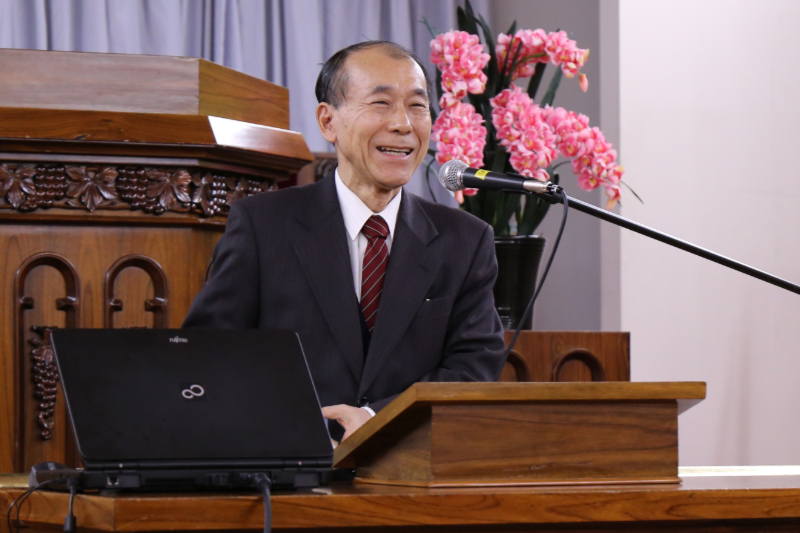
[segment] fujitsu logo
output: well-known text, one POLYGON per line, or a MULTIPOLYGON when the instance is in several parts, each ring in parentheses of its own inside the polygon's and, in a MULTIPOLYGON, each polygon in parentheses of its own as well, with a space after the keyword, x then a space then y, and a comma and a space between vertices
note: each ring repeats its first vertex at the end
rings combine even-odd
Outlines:
POLYGON ((174 343, 188 343, 188 339, 177 336, 174 337, 170 338, 169 337, 169 342, 174 343))

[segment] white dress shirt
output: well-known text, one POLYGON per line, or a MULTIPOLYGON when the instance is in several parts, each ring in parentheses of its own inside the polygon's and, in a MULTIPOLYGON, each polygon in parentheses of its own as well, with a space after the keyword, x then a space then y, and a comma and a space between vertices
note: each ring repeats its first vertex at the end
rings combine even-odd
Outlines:
POLYGON ((336 189, 348 237, 348 245, 355 292, 360 302, 363 258, 367 247, 368 241, 361 231, 364 225, 371 216, 376 214, 382 217, 389 227, 389 235, 386 240, 387 252, 391 253, 392 241, 402 194, 402 188, 380 213, 375 213, 352 191, 347 187, 341 179, 337 169, 335 173, 336 189))
MULTIPOLYGON (((389 234, 386 240, 387 252, 391 252, 392 241, 402 194, 402 188, 380 213, 375 213, 352 191, 347 187, 341 179, 337 169, 335 173, 335 184, 348 238, 348 246, 355 293, 360 302, 363 258, 367 247, 368 241, 361 231, 364 225, 371 216, 376 214, 382 217, 389 228, 389 234)), ((362 408, 369 412, 371 416, 375 416, 374 410, 366 406, 362 408)))

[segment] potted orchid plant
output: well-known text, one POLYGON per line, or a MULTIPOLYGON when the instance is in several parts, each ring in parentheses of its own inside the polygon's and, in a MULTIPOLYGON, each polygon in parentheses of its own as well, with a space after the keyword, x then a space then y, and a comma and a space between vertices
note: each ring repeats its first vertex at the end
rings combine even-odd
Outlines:
MULTIPOLYGON (((425 20, 432 35, 430 60, 437 66, 436 83, 439 111, 432 110, 433 125, 431 138, 436 147, 428 151, 432 158, 428 165, 459 159, 474 168, 487 168, 495 172, 514 173, 531 178, 559 183, 558 167, 569 162, 582 190, 592 190, 602 186, 607 193, 609 210, 620 198, 620 187, 623 168, 616 162, 617 154, 598 128, 590 126, 589 117, 552 105, 562 77, 577 78, 582 90, 588 91, 588 79, 581 70, 589 56, 589 50, 582 49, 563 31, 517 30, 515 21, 508 32, 499 34, 496 39, 483 17, 475 14, 468 0, 457 10, 458 30, 437 34, 425 20), (546 68, 551 62, 556 68, 543 97, 536 101, 546 68), (517 83, 527 78, 524 91, 517 83)), ((494 228, 500 273, 495 289, 495 302, 505 327, 514 328, 521 312, 510 308, 525 306, 533 290, 544 239, 533 235, 551 205, 539 197, 494 191, 466 189, 455 194, 462 208, 485 221, 494 228), (532 265, 519 264, 522 257, 529 257, 532 265)))

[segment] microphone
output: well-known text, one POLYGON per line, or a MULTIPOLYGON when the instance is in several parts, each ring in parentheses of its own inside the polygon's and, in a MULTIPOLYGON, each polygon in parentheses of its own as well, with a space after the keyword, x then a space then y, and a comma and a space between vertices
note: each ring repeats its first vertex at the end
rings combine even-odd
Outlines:
POLYGON ((439 180, 449 191, 457 191, 468 188, 515 191, 523 191, 535 193, 553 193, 555 188, 550 182, 545 182, 520 176, 516 176, 480 169, 471 168, 462 161, 455 159, 443 164, 439 171, 439 180))

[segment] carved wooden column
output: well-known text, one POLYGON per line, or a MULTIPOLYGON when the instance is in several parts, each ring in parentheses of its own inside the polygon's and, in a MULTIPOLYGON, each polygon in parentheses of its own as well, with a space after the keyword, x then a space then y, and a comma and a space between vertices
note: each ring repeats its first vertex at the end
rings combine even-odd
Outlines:
POLYGON ((25 471, 34 463, 49 460, 75 464, 77 460, 50 347, 49 330, 58 327, 179 327, 196 293, 201 289, 213 248, 222 233, 231 204, 246 196, 266 193, 313 158, 300 134, 289 130, 288 90, 199 59, 166 57, 9 50, 0 50, 0 195, 0 280, 0 407, 0 472, 25 471))

